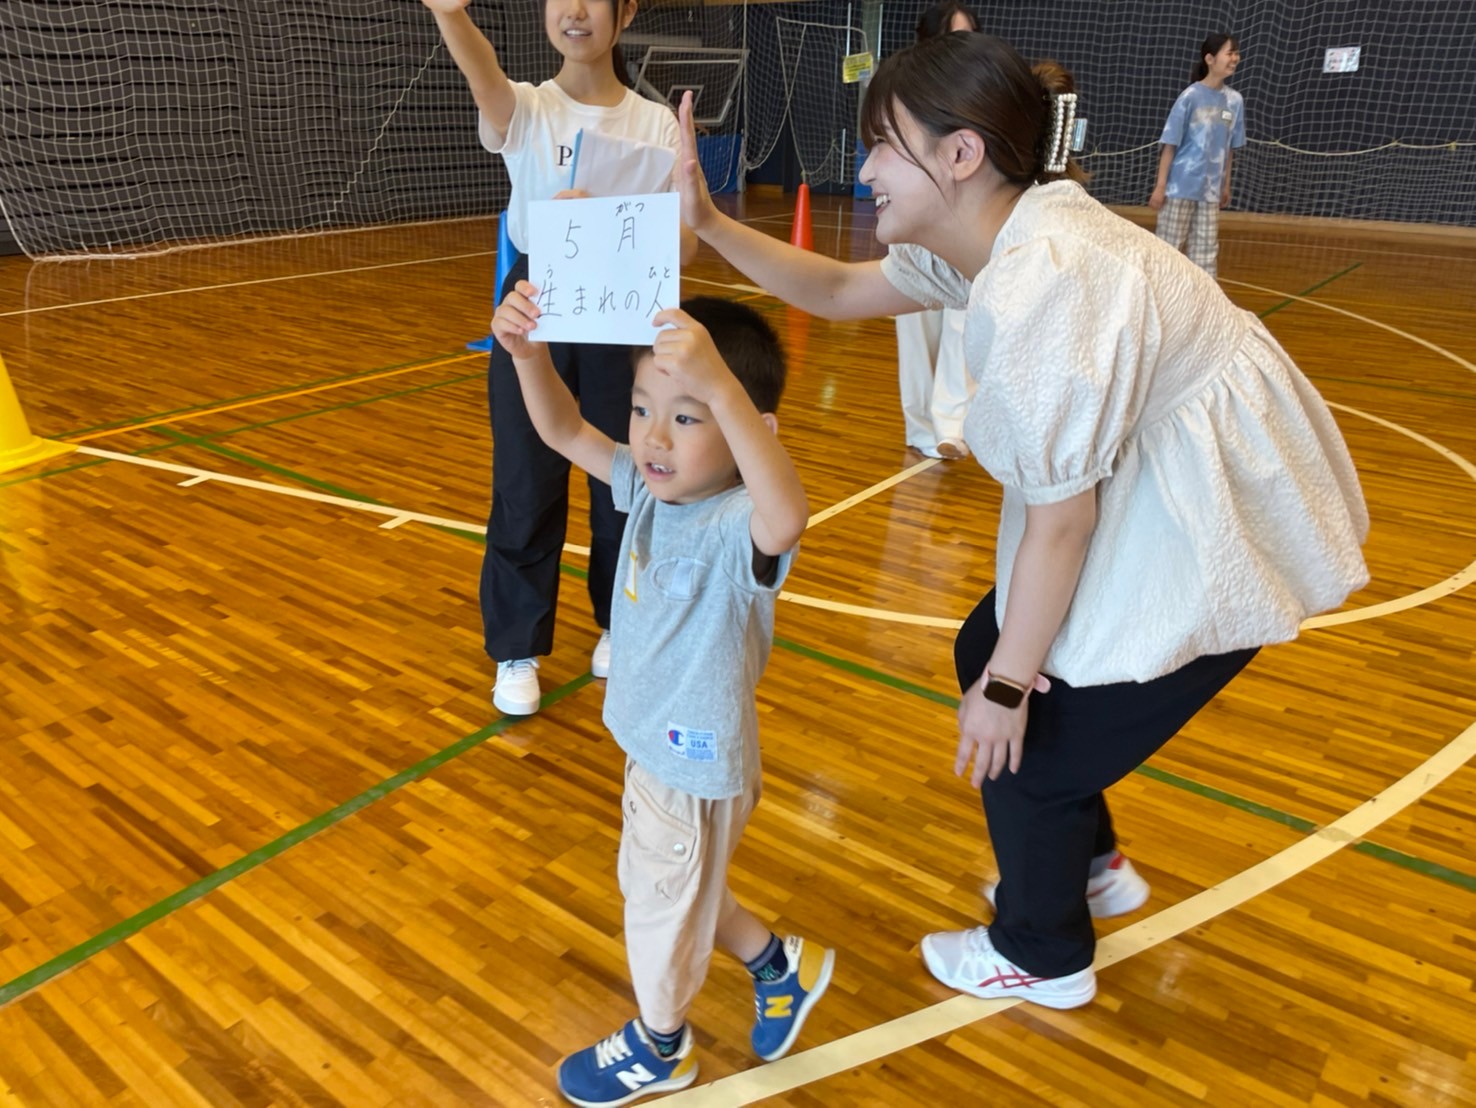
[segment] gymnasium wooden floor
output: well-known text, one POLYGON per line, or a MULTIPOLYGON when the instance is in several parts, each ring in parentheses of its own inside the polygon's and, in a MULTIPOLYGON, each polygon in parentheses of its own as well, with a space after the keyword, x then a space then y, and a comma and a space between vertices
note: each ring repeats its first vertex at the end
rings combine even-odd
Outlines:
MULTIPOLYGON (((586 674, 595 638, 577 550, 569 552, 557 648, 541 670, 549 700, 536 718, 502 721, 491 708, 475 597, 489 477, 483 358, 463 346, 487 330, 494 224, 474 221, 220 248, 138 261, 0 265, 0 348, 35 430, 86 449, 0 480, 0 1105, 520 1105, 557 1103, 553 1065, 631 1015, 614 870, 621 755, 600 724, 601 686, 586 674)), ((694 1013, 704 1083, 669 1104, 909 1105, 1476 1104, 1476 589, 1476 238, 1319 232, 1244 223, 1225 229, 1222 276, 1232 298, 1261 315, 1333 403, 1364 479, 1373 519, 1370 587, 1295 643, 1272 649, 1113 797, 1125 845, 1154 888, 1146 910, 1103 925, 1101 992, 1093 1006, 1067 1013, 959 999, 931 980, 916 955, 923 932, 977 923, 991 858, 976 795, 950 772, 955 734, 950 630, 990 584, 997 489, 974 463, 928 463, 903 449, 890 321, 832 325, 754 297, 787 338, 795 366, 780 422, 818 513, 780 607, 776 651, 760 691, 767 791, 733 872, 736 892, 764 918, 840 948, 836 981, 789 1060, 759 1068, 746 1050, 752 996, 740 966, 720 957, 694 1013)), ((850 258, 874 255, 867 207, 817 198, 816 248, 850 258)), ((749 297, 743 280, 704 249, 686 290, 749 297)), ((787 237, 787 201, 753 193, 741 214, 787 237)), ((570 543, 586 542, 579 480, 570 543)))

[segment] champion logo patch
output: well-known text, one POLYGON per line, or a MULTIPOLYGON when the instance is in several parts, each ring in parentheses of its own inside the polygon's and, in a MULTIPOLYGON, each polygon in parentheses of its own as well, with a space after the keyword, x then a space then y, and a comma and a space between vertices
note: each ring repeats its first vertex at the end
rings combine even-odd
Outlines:
POLYGON ((672 755, 687 760, 699 762, 716 762, 716 732, 696 730, 675 724, 669 724, 667 731, 667 749, 672 755))

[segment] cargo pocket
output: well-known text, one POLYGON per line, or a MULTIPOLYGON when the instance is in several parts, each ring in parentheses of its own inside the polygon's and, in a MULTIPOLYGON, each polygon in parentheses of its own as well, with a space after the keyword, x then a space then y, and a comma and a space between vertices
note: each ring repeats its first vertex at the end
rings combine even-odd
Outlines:
POLYGON ((682 897, 696 871, 697 829, 683 814, 673 813, 661 804, 631 762, 627 768, 625 790, 622 802, 623 829, 617 869, 621 890, 627 900, 675 902, 682 897))

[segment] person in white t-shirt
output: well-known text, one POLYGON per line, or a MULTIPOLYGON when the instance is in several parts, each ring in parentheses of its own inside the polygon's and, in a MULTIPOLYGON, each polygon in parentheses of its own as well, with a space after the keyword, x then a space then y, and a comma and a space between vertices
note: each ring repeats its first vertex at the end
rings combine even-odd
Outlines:
MULTIPOLYGON (((470 0, 421 0, 434 14, 445 44, 466 79, 479 110, 479 136, 484 147, 503 156, 513 186, 508 208, 509 236, 520 256, 497 293, 499 301, 527 272, 527 203, 578 194, 569 191, 576 134, 581 130, 676 149, 677 123, 669 107, 641 97, 630 88, 618 41, 636 13, 636 0, 544 0, 545 33, 564 61, 555 77, 538 85, 509 80, 492 45, 467 13, 470 0)), ((507 715, 530 715, 540 708, 539 658, 552 650, 568 504, 569 463, 540 441, 527 412, 509 355, 494 343, 489 364, 489 400, 493 447, 492 503, 480 587, 485 649, 497 666, 493 705, 507 715)), ((551 344, 552 360, 591 424, 621 442, 626 432, 633 373, 627 346, 551 344)), ((591 672, 601 678, 608 676, 610 605, 625 515, 615 510, 608 484, 589 478, 591 545, 587 586, 601 634, 591 658, 591 672)), ((698 243, 690 231, 682 229, 682 261, 689 261, 698 243)), ((620 194, 619 182, 610 182, 603 193, 620 194)))
MULTIPOLYGON (((680 107, 683 149, 677 169, 685 222, 749 279, 802 310, 830 318, 865 318, 943 305, 967 310, 964 351, 977 387, 965 424, 966 443, 1004 490, 996 551, 996 586, 969 615, 954 645, 961 697, 955 770, 980 789, 999 872, 992 925, 925 936, 920 947, 929 972, 960 991, 1074 1009, 1095 996, 1093 917, 1131 912, 1147 901, 1148 886, 1119 853, 1103 792, 1155 753, 1266 645, 1293 639, 1304 617, 1338 606, 1369 579, 1361 550, 1370 523, 1356 473, 1327 405, 1257 317, 1233 305, 1210 276, 1169 245, 1090 198, 1068 153, 1075 97, 1071 76, 1052 62, 1032 67, 997 37, 941 35, 890 56, 876 69, 863 107, 861 133, 871 152, 859 176, 877 198, 877 238, 891 248, 885 259, 851 264, 791 247, 717 212, 697 171, 689 103, 680 107)), ((1257 735, 1241 735, 1242 756, 1253 758, 1257 735)))

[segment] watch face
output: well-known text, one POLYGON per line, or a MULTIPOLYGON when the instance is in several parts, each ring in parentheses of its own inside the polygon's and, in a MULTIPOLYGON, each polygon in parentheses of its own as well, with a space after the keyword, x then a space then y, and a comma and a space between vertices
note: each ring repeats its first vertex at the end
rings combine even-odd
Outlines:
POLYGON ((984 697, 989 700, 1011 709, 1018 707, 1024 698, 1024 690, 1002 681, 992 678, 984 687, 983 693, 984 697))

